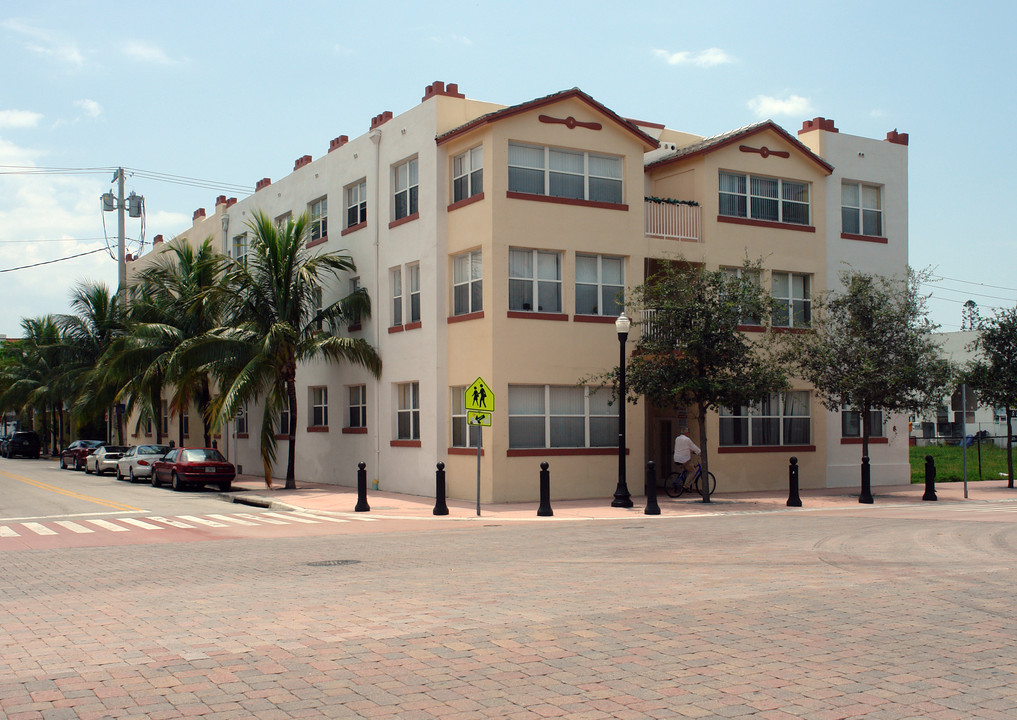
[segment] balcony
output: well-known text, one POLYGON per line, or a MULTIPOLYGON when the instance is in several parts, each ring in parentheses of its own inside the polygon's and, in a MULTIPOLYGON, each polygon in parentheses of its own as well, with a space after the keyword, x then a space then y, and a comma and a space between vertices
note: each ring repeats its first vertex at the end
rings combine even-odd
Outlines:
POLYGON ((701 208, 697 205, 691 205, 667 199, 646 199, 644 203, 645 213, 645 236, 650 237, 656 237, 682 241, 701 242, 701 208))

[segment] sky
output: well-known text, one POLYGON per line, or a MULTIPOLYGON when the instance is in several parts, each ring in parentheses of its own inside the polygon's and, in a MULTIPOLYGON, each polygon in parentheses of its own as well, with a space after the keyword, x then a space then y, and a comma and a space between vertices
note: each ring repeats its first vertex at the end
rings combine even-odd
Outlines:
POLYGON ((706 2, 418 2, 242 2, 104 3, 6 0, 0 7, 0 136, 0 334, 19 337, 21 318, 69 312, 72 288, 89 279, 116 288, 116 213, 102 213, 99 196, 115 188, 114 168, 127 167, 126 191, 145 196, 145 219, 127 221, 128 251, 149 250, 155 234, 170 238, 190 227, 194 209, 213 211, 217 195, 244 197, 260 178, 282 179, 304 153, 319 158, 335 136, 366 134, 372 117, 388 109, 398 114, 417 104, 431 81, 456 82, 467 97, 509 106, 576 86, 623 116, 709 137, 769 117, 794 135, 806 118, 831 117, 842 133, 882 139, 892 129, 909 134, 909 263, 933 274, 925 286, 931 319, 945 331, 959 330, 964 301, 975 300, 983 317, 1017 303, 1013 184, 1017 145, 1008 138, 1017 117, 1017 45, 1012 40, 1017 4, 1009 1, 779 4, 717 0, 706 2))

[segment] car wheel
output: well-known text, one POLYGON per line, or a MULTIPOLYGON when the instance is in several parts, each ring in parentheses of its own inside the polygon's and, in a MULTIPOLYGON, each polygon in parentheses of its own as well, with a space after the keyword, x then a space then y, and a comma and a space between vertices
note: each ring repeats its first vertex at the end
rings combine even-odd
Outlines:
POLYGON ((67 464, 65 458, 61 455, 60 462, 60 469, 65 470, 67 469, 67 464))
POLYGON ((77 460, 75 460, 74 469, 75 471, 79 471, 83 469, 83 464, 79 463, 81 462, 77 460))
POLYGON ((116 478, 119 482, 123 480, 123 476, 120 469, 118 464, 116 471, 116 478))
POLYGON ((93 470, 90 469, 88 464, 86 460, 84 471, 85 470, 86 475, 87 474, 93 474, 93 470))
POLYGON ((129 480, 132 484, 138 482, 134 473, 133 468, 132 466, 131 468, 129 468, 128 478, 129 480))
POLYGON ((219 492, 228 492, 231 487, 231 481, 223 481, 218 484, 219 492))
POLYGON ((177 491, 181 491, 185 489, 185 485, 180 480, 177 473, 174 470, 171 476, 171 486, 173 490, 177 491))
POLYGON ((153 487, 161 487, 161 481, 158 479, 156 470, 153 467, 151 474, 151 483, 153 487))

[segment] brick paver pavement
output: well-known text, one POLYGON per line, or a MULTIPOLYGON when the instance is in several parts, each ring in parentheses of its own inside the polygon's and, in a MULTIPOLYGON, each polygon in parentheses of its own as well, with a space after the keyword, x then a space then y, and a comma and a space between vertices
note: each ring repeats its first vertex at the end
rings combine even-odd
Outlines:
POLYGON ((602 521, 519 523, 495 519, 445 524, 428 532, 391 531, 318 537, 19 551, 0 555, 0 714, 12 720, 239 718, 679 718, 1013 718, 1017 712, 1017 628, 1011 609, 1017 559, 1017 515, 990 511, 952 512, 949 505, 913 505, 906 514, 868 506, 802 513, 794 511, 602 521))

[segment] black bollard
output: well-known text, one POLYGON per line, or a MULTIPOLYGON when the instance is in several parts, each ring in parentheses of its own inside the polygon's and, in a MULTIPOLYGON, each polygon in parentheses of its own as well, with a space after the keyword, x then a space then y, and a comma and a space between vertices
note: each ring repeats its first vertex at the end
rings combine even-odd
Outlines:
POLYGON ((925 490, 922 501, 938 501, 938 498, 935 491, 935 483, 936 471, 933 456, 927 455, 925 459, 925 490))
POLYGON ((358 489, 358 500, 355 508, 355 512, 366 512, 371 510, 367 500, 367 489, 366 466, 365 462, 358 463, 357 483, 358 489))
POLYGON ((545 517, 553 516, 553 512, 550 502, 550 490, 549 485, 550 481, 549 472, 549 464, 545 461, 540 464, 539 484, 540 502, 536 516, 545 517))
POLYGON ((798 458, 793 456, 790 458, 789 473, 789 496, 786 504, 790 507, 802 507, 802 503, 799 491, 799 475, 798 458))
POLYGON ((861 468, 861 491, 859 497, 859 503, 870 504, 874 502, 871 492, 870 477, 870 461, 868 456, 863 456, 861 468))
POLYGON ((436 491, 435 496, 436 500, 432 515, 449 515, 449 510, 446 503, 446 491, 445 464, 438 461, 436 473, 436 491))
POLYGON ((645 484, 645 491, 647 502, 644 512, 645 515, 660 515, 661 511, 658 503, 655 468, 655 464, 652 460, 647 462, 647 466, 645 484))

